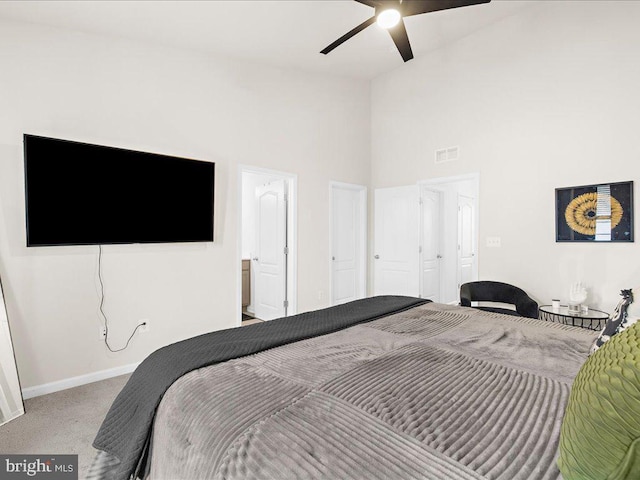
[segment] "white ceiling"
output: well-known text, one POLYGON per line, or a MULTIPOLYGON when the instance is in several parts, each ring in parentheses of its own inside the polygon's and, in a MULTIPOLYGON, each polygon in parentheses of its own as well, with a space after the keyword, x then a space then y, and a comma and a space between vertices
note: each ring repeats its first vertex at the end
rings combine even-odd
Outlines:
MULTIPOLYGON (((373 9, 351 0, 290 0, 136 1, 6 1, 0 1, 0 18, 4 18, 144 41, 170 46, 198 50, 275 66, 363 79, 369 79, 402 66, 403 62, 387 32, 374 24, 326 56, 318 52, 354 27, 373 15, 373 9)), ((420 57, 526 8, 532 2, 512 0, 493 0, 491 3, 431 13, 407 18, 405 22, 415 57, 420 57)))

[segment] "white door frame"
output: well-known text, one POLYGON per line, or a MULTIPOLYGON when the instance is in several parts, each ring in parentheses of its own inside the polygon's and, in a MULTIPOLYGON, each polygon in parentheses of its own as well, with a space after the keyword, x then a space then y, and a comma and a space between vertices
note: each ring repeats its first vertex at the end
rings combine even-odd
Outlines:
POLYGON ((367 224, 367 212, 368 198, 366 186, 335 181, 330 181, 329 184, 329 235, 330 249, 329 268, 330 274, 329 295, 330 305, 333 305, 333 250, 333 194, 334 188, 339 188, 351 190, 359 192, 360 208, 360 228, 359 251, 359 291, 363 299, 367 294, 367 239, 368 235, 367 224))
POLYGON ((243 188, 242 184, 243 174, 248 173, 267 175, 281 178, 287 181, 287 195, 288 199, 287 208, 287 244, 288 248, 287 269, 287 298, 288 302, 287 315, 291 316, 297 313, 297 230, 298 223, 297 214, 297 188, 298 176, 294 174, 265 168, 239 164, 237 172, 237 206, 236 235, 237 239, 236 262, 236 304, 237 308, 236 325, 240 327, 242 320, 242 208, 243 188))
POLYGON ((473 173, 463 174, 451 176, 443 177, 439 177, 428 179, 418 181, 418 185, 434 185, 443 184, 454 183, 466 180, 475 180, 479 183, 480 179, 480 175, 477 171, 473 173))
MULTIPOLYGON (((423 186, 430 187, 435 187, 458 183, 464 181, 471 180, 475 182, 476 193, 474 197, 474 244, 473 246, 475 254, 473 262, 473 269, 477 280, 479 272, 478 267, 479 219, 479 198, 478 200, 480 189, 480 174, 476 172, 477 173, 472 173, 459 175, 422 180, 417 183, 422 188, 423 186)), ((444 273, 441 269, 441 277, 444 273)), ((458 272, 456 272, 456 278, 458 278, 458 272)), ((441 295, 444 295, 444 291, 441 291, 441 295)), ((456 265, 458 263, 456 258, 456 265)), ((456 219, 456 225, 458 220, 456 219)), ((456 243, 458 240, 456 237, 456 243)))

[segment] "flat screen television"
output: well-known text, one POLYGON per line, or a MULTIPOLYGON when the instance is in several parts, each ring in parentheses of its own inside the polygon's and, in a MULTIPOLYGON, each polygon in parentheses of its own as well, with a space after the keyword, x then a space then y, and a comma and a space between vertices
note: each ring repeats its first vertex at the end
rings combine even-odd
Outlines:
POLYGON ((27 246, 89 245, 104 244, 195 242, 213 242, 214 196, 214 163, 24 134, 24 143, 27 246))

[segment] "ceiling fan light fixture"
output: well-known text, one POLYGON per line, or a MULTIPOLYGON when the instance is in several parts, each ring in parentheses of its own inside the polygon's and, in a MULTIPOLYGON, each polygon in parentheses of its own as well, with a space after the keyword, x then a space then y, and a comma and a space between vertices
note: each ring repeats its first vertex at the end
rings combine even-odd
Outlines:
POLYGON ((401 15, 399 11, 393 8, 389 8, 382 11, 377 15, 377 23, 381 28, 389 29, 397 25, 401 19, 401 15))

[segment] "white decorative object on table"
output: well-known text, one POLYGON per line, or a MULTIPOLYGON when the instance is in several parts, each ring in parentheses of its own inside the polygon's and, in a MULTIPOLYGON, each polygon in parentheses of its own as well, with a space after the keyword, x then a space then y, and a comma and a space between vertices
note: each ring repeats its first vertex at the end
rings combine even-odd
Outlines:
POLYGON ((586 288, 582 282, 577 282, 571 285, 569 296, 569 313, 574 314, 581 314, 581 307, 582 303, 586 301, 588 294, 586 288))

